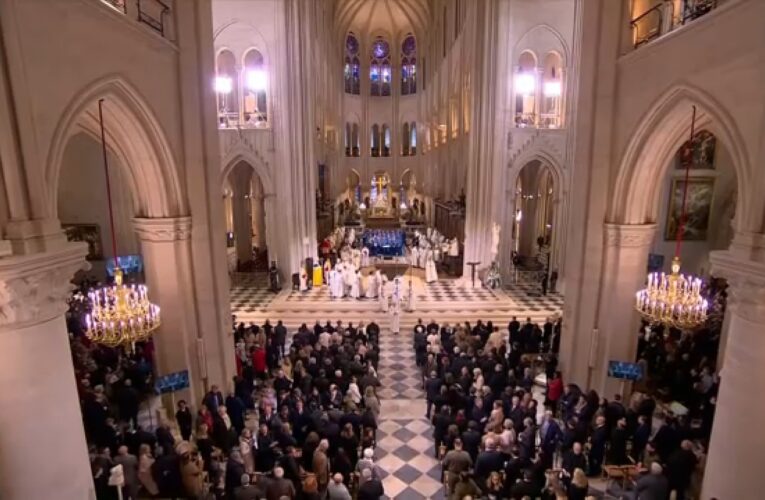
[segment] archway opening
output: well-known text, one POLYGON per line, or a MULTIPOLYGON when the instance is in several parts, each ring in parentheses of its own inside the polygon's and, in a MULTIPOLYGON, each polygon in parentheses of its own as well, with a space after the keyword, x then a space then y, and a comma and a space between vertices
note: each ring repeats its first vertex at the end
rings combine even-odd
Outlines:
POLYGON ((229 269, 244 272, 266 271, 268 267, 268 245, 267 240, 265 192, 262 180, 251 164, 245 161, 239 161, 229 172, 224 180, 223 193, 226 214, 229 269))
POLYGON ((554 199, 556 186, 551 168, 539 160, 532 160, 521 168, 516 181, 515 192, 515 203, 513 215, 513 262, 515 266, 528 270, 549 270, 554 227, 554 199))

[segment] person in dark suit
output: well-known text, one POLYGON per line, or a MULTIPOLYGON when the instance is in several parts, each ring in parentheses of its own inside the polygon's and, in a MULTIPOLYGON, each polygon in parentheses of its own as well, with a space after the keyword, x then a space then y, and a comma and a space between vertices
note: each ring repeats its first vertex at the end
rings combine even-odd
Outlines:
POLYGON ((224 398, 222 393, 219 389, 217 385, 212 385, 209 392, 205 396, 202 401, 212 414, 216 414, 219 406, 224 405, 224 398))
POLYGON ((362 481, 359 487, 357 497, 358 500, 379 500, 384 494, 384 490, 382 482, 378 478, 374 477, 371 468, 364 468, 362 471, 362 481))
POLYGON ((552 411, 547 410, 545 413, 543 422, 540 428, 541 448, 545 457, 545 467, 548 468, 552 467, 552 461, 557 446, 562 437, 562 432, 557 422, 553 417, 552 411))
POLYGON ((596 419, 596 423, 590 441, 589 463, 590 463, 589 475, 596 476, 600 474, 605 452, 606 444, 608 441, 608 431, 606 424, 605 417, 599 415, 596 419))
POLYGON ((190 440, 192 432, 193 422, 193 418, 185 400, 180 400, 177 405, 178 409, 176 412, 175 417, 177 423, 183 440, 190 440))
POLYGON ((692 442, 688 440, 681 441, 680 448, 670 455, 666 465, 669 483, 669 487, 676 492, 677 500, 684 500, 686 497, 686 492, 691 481, 691 477, 696 467, 698 460, 693 450, 692 442))
POLYGON ((510 496, 513 500, 521 500, 527 497, 532 498, 537 498, 541 492, 538 487, 534 483, 532 473, 530 470, 526 470, 523 475, 523 479, 511 487, 510 496))
POLYGON ((642 458, 643 452, 650 438, 651 430, 651 425, 645 415, 640 415, 638 418, 638 424, 633 434, 633 444, 631 452, 632 458, 638 463, 642 458))
POLYGON ((287 330, 280 319, 274 329, 274 341, 276 346, 279 350, 280 355, 282 358, 285 354, 285 350, 287 334, 287 330))
POLYGON ((587 462, 582 450, 582 444, 578 442, 575 442, 570 450, 567 451, 563 456, 562 463, 562 467, 569 475, 573 476, 574 470, 578 468, 582 470, 587 470, 587 462))
POLYGON ((650 473, 640 478, 636 483, 634 493, 634 500, 666 500, 669 496, 670 490, 668 480, 663 474, 663 468, 658 462, 652 462, 650 466, 650 473))
POLYGON ((504 460, 503 456, 496 448, 496 444, 492 438, 485 439, 485 450, 479 453, 475 462, 474 471, 474 475, 478 484, 484 484, 492 472, 498 472, 503 469, 504 460))
POLYGON ((430 419, 432 407, 436 399, 440 393, 441 381, 438 377, 436 371, 432 371, 430 374, 430 378, 425 382, 426 402, 426 418, 430 419))
POLYGON ((516 316, 513 316, 508 326, 509 334, 509 339, 511 344, 518 343, 520 340, 519 336, 520 328, 520 322, 518 321, 516 316))
POLYGON ((482 436, 478 429, 478 424, 471 420, 468 424, 467 429, 462 434, 462 441, 464 449, 468 452, 474 463, 477 458, 482 436))
POLYGON ((624 465, 629 463, 626 450, 627 442, 626 418, 622 417, 617 421, 616 426, 612 431, 609 444, 608 463, 614 465, 624 465))

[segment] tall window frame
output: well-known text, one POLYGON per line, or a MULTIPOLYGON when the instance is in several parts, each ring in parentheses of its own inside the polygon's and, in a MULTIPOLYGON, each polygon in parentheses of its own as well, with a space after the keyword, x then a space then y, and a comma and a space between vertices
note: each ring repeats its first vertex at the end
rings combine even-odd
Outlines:
POLYGON ((410 33, 404 39, 401 45, 401 95, 410 95, 417 93, 417 45, 415 36, 410 33))
POLYGON ((392 72, 390 58, 390 45, 386 39, 381 36, 377 36, 374 40, 370 48, 370 67, 369 71, 370 85, 370 96, 391 96, 391 88, 392 72))
POLYGON ((268 101, 267 97, 268 79, 268 74, 266 68, 265 59, 261 52, 256 48, 250 48, 244 53, 242 68, 242 101, 243 121, 245 125, 252 125, 260 127, 266 126, 268 119, 268 101))
POLYGON ((356 95, 360 95, 360 75, 359 42, 357 37, 353 32, 349 32, 346 37, 345 44, 344 71, 344 83, 345 93, 356 95))

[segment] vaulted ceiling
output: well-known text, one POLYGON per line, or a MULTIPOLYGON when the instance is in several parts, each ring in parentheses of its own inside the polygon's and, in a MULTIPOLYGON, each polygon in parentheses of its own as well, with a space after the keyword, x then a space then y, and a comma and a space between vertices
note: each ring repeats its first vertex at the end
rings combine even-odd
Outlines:
POLYGON ((336 28, 338 36, 343 37, 349 31, 354 31, 361 35, 386 33, 393 37, 399 37, 408 32, 414 32, 419 39, 425 35, 425 27, 429 18, 428 0, 337 0, 335 6, 336 28))

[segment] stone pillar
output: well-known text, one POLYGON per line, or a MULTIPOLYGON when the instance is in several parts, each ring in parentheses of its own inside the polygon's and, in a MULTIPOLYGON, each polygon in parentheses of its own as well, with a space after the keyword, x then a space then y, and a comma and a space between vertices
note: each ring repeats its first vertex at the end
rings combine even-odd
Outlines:
POLYGON ((252 260, 252 248, 253 244, 252 233, 250 198, 252 170, 248 167, 243 168, 238 168, 232 175, 232 188, 233 194, 232 203, 235 241, 237 260, 243 264, 252 260))
POLYGON ((190 402, 197 402, 207 389, 208 383, 226 387, 234 375, 233 356, 233 346, 230 335, 218 330, 203 330, 199 328, 199 317, 200 308, 197 303, 198 290, 194 278, 192 258, 191 217, 172 218, 134 218, 134 226, 140 241, 150 299, 161 307, 162 324, 155 335, 157 374, 162 375, 189 369, 190 389, 175 395, 190 402))
POLYGON ((70 281, 76 271, 85 266, 86 248, 84 244, 66 244, 63 248, 55 251, 0 259, 0 350, 3 354, 3 361, 0 365, 0 389, 3 399, 0 409, 0 490, 0 498, 12 500, 54 498, 95 499, 88 455, 65 320, 66 302, 72 288, 70 281), (39 450, 52 447, 56 450, 43 456, 39 450))
POLYGON ((580 366, 587 366, 591 368, 588 387, 592 387, 604 396, 610 399, 621 387, 620 381, 607 377, 608 360, 634 361, 637 347, 637 334, 639 326, 639 316, 635 310, 635 294, 644 285, 647 274, 647 256, 656 231, 656 224, 630 225, 605 223, 604 228, 605 251, 602 264, 600 292, 596 327, 598 335, 592 334, 589 344, 580 349, 575 363, 580 366))
POLYGON ((532 257, 537 253, 536 246, 539 201, 533 192, 524 190, 524 193, 520 196, 532 195, 531 197, 522 199, 522 218, 520 222, 519 233, 519 254, 523 256, 532 257))
MULTIPOLYGON (((475 45, 471 74, 472 100, 467 163, 465 233, 462 285, 472 286, 470 262, 478 262, 476 273, 488 268, 491 263, 492 230, 493 222, 499 217, 496 213, 502 185, 504 144, 502 138, 505 117, 497 108, 504 105, 505 81, 497 75, 505 74, 507 57, 500 57, 503 48, 500 25, 507 20, 508 14, 506 3, 493 0, 480 1, 468 5, 476 11, 467 17, 473 21, 466 29, 465 36, 471 35, 471 40, 475 45)), ((481 286, 481 279, 475 279, 475 286, 481 286)))
POLYGON ((756 384, 765 379, 765 274, 765 262, 752 260, 747 256, 740 256, 731 251, 711 252, 710 258, 712 275, 725 277, 729 282, 728 304, 725 317, 728 322, 728 339, 723 367, 720 373, 721 378, 702 491, 702 499, 716 498, 720 499, 754 497, 759 496, 753 492, 761 482, 763 450, 765 446, 765 432, 762 428, 762 422, 765 417, 765 400, 757 394, 756 384), (731 464, 735 464, 735 474, 731 469, 731 464))
POLYGON ((253 244, 261 251, 266 245, 266 239, 265 206, 265 198, 263 194, 255 195, 251 200, 252 220, 252 230, 254 235, 253 244))

